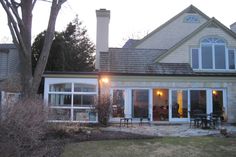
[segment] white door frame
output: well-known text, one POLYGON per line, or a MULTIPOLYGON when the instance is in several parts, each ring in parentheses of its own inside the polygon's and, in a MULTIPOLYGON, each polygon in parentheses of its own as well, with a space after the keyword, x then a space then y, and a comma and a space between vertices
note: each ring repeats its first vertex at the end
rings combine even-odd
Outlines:
POLYGON ((189 111, 190 106, 189 91, 187 88, 170 88, 169 91, 169 122, 187 122, 189 121, 189 114, 187 114, 188 116, 187 118, 172 118, 172 91, 178 90, 187 91, 187 99, 188 99, 187 103, 189 104, 187 104, 188 110, 186 111, 189 111))
POLYGON ((177 90, 187 90, 188 94, 188 111, 191 111, 190 100, 190 91, 193 90, 205 90, 206 92, 206 113, 209 114, 213 112, 213 108, 212 95, 213 90, 223 91, 223 104, 224 110, 227 116, 227 98, 226 89, 224 88, 170 88, 169 91, 169 122, 187 122, 191 119, 189 118, 190 116, 188 112, 188 118, 172 118, 172 91, 177 90))

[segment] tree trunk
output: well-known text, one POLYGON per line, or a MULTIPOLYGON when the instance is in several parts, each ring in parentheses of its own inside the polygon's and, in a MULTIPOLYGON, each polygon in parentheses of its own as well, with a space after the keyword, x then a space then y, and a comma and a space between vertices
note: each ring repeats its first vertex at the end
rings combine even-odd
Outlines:
POLYGON ((32 86, 33 92, 36 92, 35 94, 37 93, 38 89, 39 88, 42 76, 45 69, 49 54, 51 46, 53 41, 55 29, 56 20, 60 9, 62 4, 67 0, 59 0, 59 2, 56 1, 58 0, 53 0, 51 9, 49 21, 48 26, 45 37, 44 43, 41 54, 36 66, 33 77, 33 84, 32 86))
POLYGON ((43 47, 40 58, 37 64, 33 75, 32 72, 32 61, 31 54, 32 56, 31 46, 31 42, 32 20, 32 11, 37 0, 21 0, 20 2, 13 0, 0 0, 0 2, 7 15, 8 19, 8 24, 13 40, 13 41, 17 48, 19 53, 21 66, 21 71, 23 91, 23 97, 27 98, 30 97, 36 97, 37 93, 40 83, 42 75, 46 66, 47 61, 52 43, 54 35, 56 19, 61 6, 66 0, 52 0, 51 10, 50 15, 48 26, 43 47), (21 15, 18 14, 21 13, 21 15))

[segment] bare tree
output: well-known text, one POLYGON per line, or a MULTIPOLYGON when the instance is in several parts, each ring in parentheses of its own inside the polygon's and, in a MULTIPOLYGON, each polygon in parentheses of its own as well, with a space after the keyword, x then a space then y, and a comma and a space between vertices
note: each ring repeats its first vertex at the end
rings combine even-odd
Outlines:
POLYGON ((62 5, 67 0, 50 0, 52 1, 47 0, 47 2, 51 2, 51 8, 50 15, 47 28, 44 42, 41 54, 35 69, 34 73, 32 73, 32 61, 31 57, 32 53, 31 47, 32 33, 31 35, 32 29, 32 12, 37 1, 38 0, 0 0, 0 2, 7 15, 8 20, 8 24, 14 43, 18 49, 21 63, 21 69, 23 92, 23 96, 26 98, 31 97, 35 97, 37 93, 38 88, 40 84, 41 78, 45 68, 54 36, 55 26, 56 21, 57 17, 62 5))

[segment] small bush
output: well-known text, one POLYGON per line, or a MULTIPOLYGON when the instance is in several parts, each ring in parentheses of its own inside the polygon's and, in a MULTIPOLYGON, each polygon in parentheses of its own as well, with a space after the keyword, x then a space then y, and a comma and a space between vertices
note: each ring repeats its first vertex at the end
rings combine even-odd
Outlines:
POLYGON ((111 101, 110 95, 106 94, 102 94, 100 97, 99 99, 98 97, 98 102, 96 106, 96 108, 98 115, 98 120, 99 124, 101 124, 103 126, 107 126, 108 124, 111 111, 111 105, 112 99, 111 101))
POLYGON ((28 99, 23 101, 20 101, 14 104, 8 104, 7 106, 3 106, 2 111, 2 118, 0 122, 0 152, 1 156, 32 156, 33 152, 41 142, 47 128, 46 125, 47 115, 47 111, 41 100, 35 100, 28 99))

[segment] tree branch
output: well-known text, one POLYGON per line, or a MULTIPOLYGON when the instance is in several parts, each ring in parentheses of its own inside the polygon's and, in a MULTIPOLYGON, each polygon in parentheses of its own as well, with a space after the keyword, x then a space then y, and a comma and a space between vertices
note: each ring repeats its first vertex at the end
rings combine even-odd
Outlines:
POLYGON ((38 0, 33 0, 32 5, 32 11, 34 7, 37 1, 38 0))
POLYGON ((65 2, 68 0, 58 0, 58 5, 60 5, 60 6, 65 2))
POLYGON ((11 22, 8 17, 8 24, 13 40, 13 41, 18 48, 20 48, 19 42, 16 37, 16 35, 11 22))
MULTIPOLYGON (((4 9, 7 14, 8 20, 9 21, 8 24, 10 21, 11 26, 10 24, 11 27, 9 28, 14 29, 13 33, 12 34, 13 38, 16 38, 18 39, 18 42, 15 44, 20 44, 22 49, 22 50, 21 54, 22 52, 25 56, 27 54, 25 52, 26 48, 23 41, 22 37, 20 33, 19 28, 17 25, 17 23, 14 18, 11 12, 10 11, 10 10, 6 3, 4 3, 4 0, 0 0, 0 2, 2 5, 4 9)), ((14 43, 14 39, 13 40, 14 43)))
POLYGON ((41 53, 41 54, 37 63, 33 76, 33 88, 38 88, 40 83, 41 77, 45 69, 49 54, 50 50, 53 40, 55 30, 55 26, 58 13, 61 8, 61 5, 67 0, 53 0, 52 3, 50 15, 47 30, 45 36, 43 47, 41 53))
POLYGON ((15 16, 18 23, 20 25, 23 27, 24 27, 24 25, 19 15, 17 8, 19 6, 19 3, 17 3, 13 0, 12 3, 10 3, 7 1, 6 0, 6 4, 10 9, 11 7, 11 10, 14 15, 15 16), (17 4, 18 6, 16 6, 17 4))

